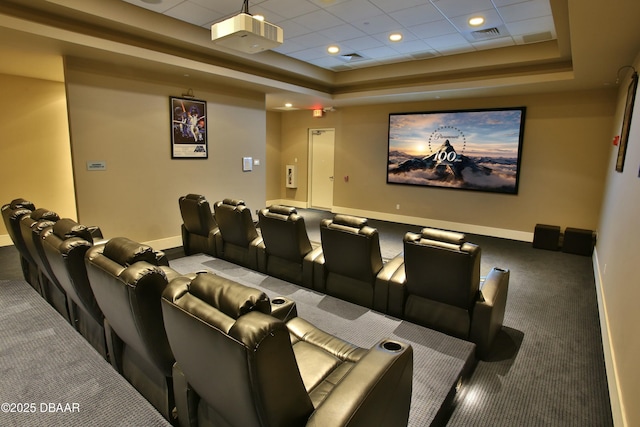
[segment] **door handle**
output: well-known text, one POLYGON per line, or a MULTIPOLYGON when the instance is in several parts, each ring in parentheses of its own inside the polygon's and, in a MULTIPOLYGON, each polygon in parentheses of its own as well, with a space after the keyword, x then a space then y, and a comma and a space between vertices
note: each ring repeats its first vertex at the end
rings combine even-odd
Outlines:
POLYGON ((330 176, 329 178, 332 182, 334 180, 334 176, 330 176))

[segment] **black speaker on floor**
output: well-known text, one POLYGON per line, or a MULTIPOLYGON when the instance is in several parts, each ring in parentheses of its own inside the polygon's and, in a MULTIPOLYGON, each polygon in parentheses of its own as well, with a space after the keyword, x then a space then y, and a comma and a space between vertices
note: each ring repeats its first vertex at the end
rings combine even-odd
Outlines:
POLYGON ((534 232, 533 246, 534 248, 550 250, 559 250, 560 246, 560 226, 549 225, 543 224, 536 224, 534 232))
POLYGON ((593 252, 595 241, 595 232, 592 230, 573 228, 567 227, 564 233, 564 239, 562 247, 563 252, 581 255, 590 256, 593 252))

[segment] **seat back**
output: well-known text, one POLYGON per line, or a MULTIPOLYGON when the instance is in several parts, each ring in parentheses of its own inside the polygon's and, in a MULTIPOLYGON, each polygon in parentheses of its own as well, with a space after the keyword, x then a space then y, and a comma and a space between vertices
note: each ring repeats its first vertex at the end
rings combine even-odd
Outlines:
POLYGON ((199 415, 206 414, 213 423, 228 426, 303 426, 313 411, 313 406, 306 391, 298 370, 288 329, 283 322, 270 315, 270 301, 263 292, 239 284, 210 273, 200 273, 193 279, 182 277, 172 280, 164 293, 162 301, 166 331, 177 362, 190 386, 200 397, 199 415))
POLYGON ((21 198, 13 200, 9 203, 2 206, 1 210, 4 223, 11 240, 19 251, 26 250, 21 235, 19 222, 22 217, 29 214, 36 209, 34 203, 21 198))
POLYGON ((50 269, 43 252, 42 243, 40 236, 41 232, 48 226, 52 226, 60 219, 57 213, 41 208, 37 208, 28 215, 22 216, 19 223, 20 227, 20 231, 26 248, 41 272, 49 277, 51 276, 50 269))
POLYGON ((252 241, 258 237, 258 234, 252 218, 250 210, 242 200, 225 199, 214 204, 215 218, 218 224, 222 238, 225 244, 229 243, 240 247, 247 248, 252 241))
POLYGON ((112 365, 119 372, 169 420, 173 420, 174 397, 172 385, 172 367, 175 360, 169 345, 164 326, 161 305, 161 295, 168 282, 168 276, 175 277, 179 274, 169 268, 166 256, 161 252, 155 252, 152 248, 123 237, 111 238, 106 244, 98 244, 88 250, 85 259, 88 276, 96 299, 105 316, 105 326, 112 365))
POLYGON ((35 263, 28 250, 23 239, 20 226, 20 222, 23 217, 30 215, 32 211, 36 209, 33 203, 21 198, 13 200, 9 203, 2 206, 1 210, 4 223, 8 233, 13 243, 20 255, 21 266, 25 280, 29 283, 40 293, 42 292, 39 286, 37 275, 37 270, 35 263))
POLYGON ((44 254, 54 276, 67 295, 70 317, 75 327, 103 357, 108 358, 103 324, 104 316, 97 303, 90 285, 84 260, 85 253, 93 244, 92 230, 87 227, 67 218, 62 218, 52 226, 43 230, 42 234, 44 254))
POLYGON ((259 223, 267 255, 281 258, 301 265, 303 257, 312 250, 312 247, 307 234, 304 218, 297 214, 297 210, 292 207, 275 205, 259 211, 259 223))
POLYGON ((44 209, 40 208, 31 212, 31 215, 24 215, 20 221, 20 227, 22 236, 25 246, 33 259, 37 267, 38 279, 42 295, 67 321, 70 321, 67 297, 64 289, 59 283, 51 268, 44 252, 43 241, 43 234, 46 229, 53 226, 60 218, 57 213, 44 209))
POLYGON ((335 215, 333 219, 323 219, 320 224, 321 239, 326 268, 331 273, 371 283, 383 265, 380 249, 378 230, 368 226, 367 219, 344 215, 335 215))
POLYGON ((407 233, 404 237, 404 248, 405 270, 407 281, 407 291, 411 294, 467 310, 471 310, 479 291, 481 249, 477 245, 467 242, 465 234, 428 228, 424 228, 420 234, 414 233, 407 233))
POLYGON ((168 264, 162 253, 157 253, 149 246, 140 244, 124 237, 111 238, 107 243, 94 246, 86 253, 86 267, 91 286, 97 301, 111 328, 125 344, 132 347, 135 351, 167 376, 171 376, 171 367, 174 360, 164 330, 160 302, 162 293, 168 282, 166 272, 159 266, 168 264))
POLYGON ((67 218, 63 218, 42 232, 44 254, 53 274, 75 304, 101 324, 103 320, 103 315, 97 304, 89 283, 84 262, 84 256, 86 252, 93 244, 93 239, 90 231, 87 227, 67 218))
POLYGON ((198 253, 206 253, 215 256, 216 252, 214 235, 218 228, 209 203, 204 196, 195 194, 189 194, 179 198, 179 206, 183 222, 182 227, 183 248, 187 255, 198 253))

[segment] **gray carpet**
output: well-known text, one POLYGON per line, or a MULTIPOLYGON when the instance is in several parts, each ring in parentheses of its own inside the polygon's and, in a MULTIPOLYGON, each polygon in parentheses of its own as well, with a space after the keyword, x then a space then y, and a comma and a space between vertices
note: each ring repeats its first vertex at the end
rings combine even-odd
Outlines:
MULTIPOLYGON (((530 243, 470 234, 468 239, 482 248, 481 274, 486 275, 493 266, 511 270, 509 293, 503 329, 490 360, 479 362, 447 425, 451 427, 488 426, 554 426, 607 427, 613 425, 603 353, 592 259, 588 257, 560 252, 534 249, 530 243)), ((422 227, 369 219, 369 225, 379 230, 383 258, 391 258, 402 251, 402 237, 406 231, 419 231, 422 227)), ((333 216, 330 212, 306 209, 298 209, 306 222, 310 239, 319 241, 319 221, 333 216)))
POLYGON ((171 426, 168 422, 122 377, 40 296, 23 280, 0 280, 0 373, 2 377, 0 424, 4 427, 45 427, 58 426, 73 427, 102 426, 171 426))
POLYGON ((385 337, 410 343, 414 352, 414 372, 412 400, 409 423, 410 427, 423 427, 431 425, 442 425, 442 420, 449 415, 443 407, 460 376, 465 374, 472 369, 474 346, 467 342, 450 337, 435 331, 377 313, 362 307, 282 281, 207 255, 196 255, 172 260, 170 266, 182 273, 208 270, 237 282, 263 290, 270 297, 287 296, 296 302, 299 317, 306 319, 316 326, 345 340, 364 348, 370 348, 385 337))

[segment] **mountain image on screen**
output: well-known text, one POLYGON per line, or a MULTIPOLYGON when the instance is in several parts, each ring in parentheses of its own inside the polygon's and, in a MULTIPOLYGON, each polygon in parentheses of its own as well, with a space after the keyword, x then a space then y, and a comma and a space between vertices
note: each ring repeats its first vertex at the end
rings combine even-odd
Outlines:
POLYGON ((423 157, 415 157, 400 151, 394 151, 389 160, 389 182, 395 182, 423 184, 427 181, 430 185, 471 189, 488 189, 505 191, 509 192, 515 185, 515 162, 505 158, 496 158, 484 157, 472 158, 456 152, 455 149, 447 139, 434 154, 423 157))

